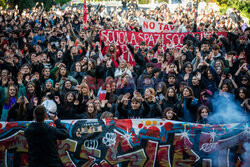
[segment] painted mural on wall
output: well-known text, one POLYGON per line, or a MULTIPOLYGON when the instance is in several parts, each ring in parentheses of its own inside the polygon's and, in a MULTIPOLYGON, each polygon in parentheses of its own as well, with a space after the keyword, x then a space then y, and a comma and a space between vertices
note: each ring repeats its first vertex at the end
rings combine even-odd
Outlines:
MULTIPOLYGON (((140 119, 134 120, 129 119, 125 120, 80 120, 62 121, 69 131, 70 138, 62 141, 58 141, 59 155, 65 167, 71 167, 75 166, 86 167, 91 167, 129 166, 133 167, 138 166, 145 166, 149 167, 156 166, 164 167, 179 166, 204 166, 202 167, 219 166, 223 167, 230 166, 248 166, 250 162, 250 122, 242 123, 219 125, 210 125, 210 126, 171 121, 163 121, 159 119, 140 119)), ((23 130, 29 126, 29 122, 0 122, 0 166, 6 166, 10 167, 15 166, 28 166, 28 147, 27 142, 24 136, 23 130)), ((47 122, 52 126, 55 125, 51 122, 47 122)))

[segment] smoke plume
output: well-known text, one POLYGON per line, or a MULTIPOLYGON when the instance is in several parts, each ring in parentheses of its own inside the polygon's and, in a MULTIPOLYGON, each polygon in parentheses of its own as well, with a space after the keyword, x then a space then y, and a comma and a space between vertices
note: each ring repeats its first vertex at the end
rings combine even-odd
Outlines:
POLYGON ((236 123, 245 122, 249 121, 246 115, 244 115, 244 113, 240 105, 235 99, 235 98, 232 94, 226 93, 221 94, 217 93, 215 93, 214 96, 215 97, 211 100, 213 105, 213 112, 210 118, 210 119, 213 123, 220 124, 236 123))

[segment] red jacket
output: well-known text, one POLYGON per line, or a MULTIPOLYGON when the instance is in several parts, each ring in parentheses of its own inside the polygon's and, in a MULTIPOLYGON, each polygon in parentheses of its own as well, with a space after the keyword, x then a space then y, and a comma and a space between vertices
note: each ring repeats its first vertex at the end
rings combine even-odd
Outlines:
MULTIPOLYGON (((115 60, 114 53, 115 52, 110 52, 110 53, 112 57, 112 61, 114 62, 115 66, 115 68, 118 68, 119 64, 117 60, 118 60, 118 56, 119 58, 122 54, 122 49, 119 44, 118 46, 117 44, 116 49, 116 58, 115 60)), ((109 49, 109 46, 105 46, 102 51, 103 56, 107 54, 109 49)))

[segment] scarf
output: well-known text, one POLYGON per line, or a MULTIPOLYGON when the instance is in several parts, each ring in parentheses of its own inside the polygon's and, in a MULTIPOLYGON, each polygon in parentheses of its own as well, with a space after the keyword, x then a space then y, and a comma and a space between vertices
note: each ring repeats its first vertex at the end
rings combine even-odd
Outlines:
POLYGON ((4 104, 4 106, 2 110, 1 121, 7 121, 8 113, 10 108, 17 102, 15 97, 9 99, 9 103, 8 104, 4 104))
POLYGON ((9 110, 12 106, 13 105, 17 102, 15 97, 13 97, 9 99, 9 103, 8 104, 4 104, 4 107, 3 108, 7 110, 9 110))

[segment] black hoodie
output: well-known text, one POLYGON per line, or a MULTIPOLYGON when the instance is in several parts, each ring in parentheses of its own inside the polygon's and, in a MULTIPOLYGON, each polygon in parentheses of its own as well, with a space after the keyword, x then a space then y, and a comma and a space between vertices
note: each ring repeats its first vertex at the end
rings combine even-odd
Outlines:
POLYGON ((27 129, 25 129, 24 134, 27 139, 29 148, 28 157, 29 155, 29 166, 32 167, 56 166, 60 166, 61 162, 58 154, 57 141, 58 140, 63 140, 69 137, 69 135, 67 129, 61 124, 59 119, 55 121, 56 127, 57 128, 50 126, 49 125, 43 122, 35 122, 31 123, 27 129))

